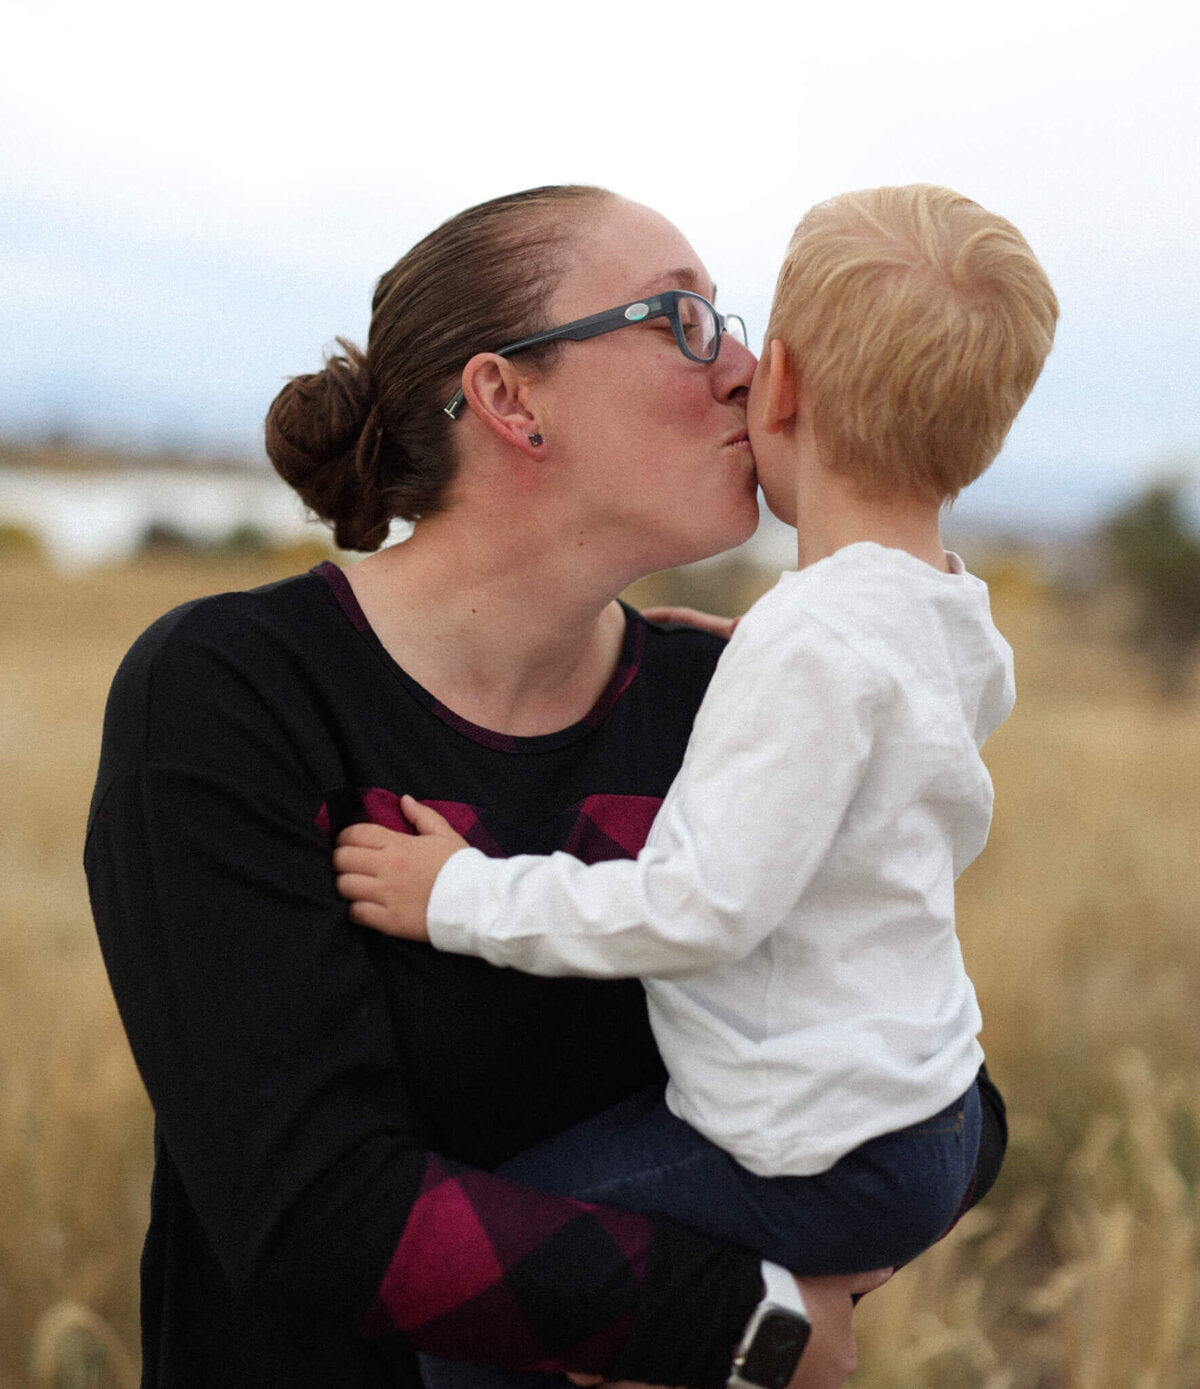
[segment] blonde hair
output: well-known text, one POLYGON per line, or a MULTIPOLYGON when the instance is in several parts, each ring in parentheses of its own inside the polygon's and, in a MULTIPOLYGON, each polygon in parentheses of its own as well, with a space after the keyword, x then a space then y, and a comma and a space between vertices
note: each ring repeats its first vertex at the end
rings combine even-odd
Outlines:
POLYGON ((930 184, 851 192, 815 206, 801 221, 791 239, 776 289, 767 337, 781 339, 812 415, 817 443, 826 467, 856 479, 865 495, 902 493, 948 499, 981 474, 998 452, 1052 345, 1059 306, 1049 281, 1025 239, 1012 224, 959 194, 930 184))

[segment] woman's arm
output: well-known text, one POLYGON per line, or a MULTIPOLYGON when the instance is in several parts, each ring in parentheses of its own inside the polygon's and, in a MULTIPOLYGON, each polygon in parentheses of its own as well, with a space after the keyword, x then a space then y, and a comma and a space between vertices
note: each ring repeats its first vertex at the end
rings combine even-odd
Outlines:
POLYGON ((163 1136, 208 1239, 233 1286, 271 1303, 309 1312, 348 1335, 403 1333, 418 1349, 445 1350, 448 1324, 469 1324, 473 1357, 494 1364, 570 1369, 716 1387, 758 1292, 757 1258, 661 1222, 533 1193, 470 1169, 454 1168, 426 1150, 395 1049, 388 1000, 361 933, 348 928, 345 907, 335 892, 327 838, 313 820, 321 797, 290 726, 295 692, 259 689, 252 659, 183 620, 136 647, 114 685, 86 854, 95 917, 117 1000, 163 1136))

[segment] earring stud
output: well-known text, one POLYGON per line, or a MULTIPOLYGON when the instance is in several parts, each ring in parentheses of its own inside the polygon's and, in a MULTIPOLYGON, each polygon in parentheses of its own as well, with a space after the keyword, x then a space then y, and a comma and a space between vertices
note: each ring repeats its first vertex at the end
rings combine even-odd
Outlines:
POLYGON ((528 435, 530 444, 536 447, 541 446, 544 442, 543 435, 539 432, 528 435))

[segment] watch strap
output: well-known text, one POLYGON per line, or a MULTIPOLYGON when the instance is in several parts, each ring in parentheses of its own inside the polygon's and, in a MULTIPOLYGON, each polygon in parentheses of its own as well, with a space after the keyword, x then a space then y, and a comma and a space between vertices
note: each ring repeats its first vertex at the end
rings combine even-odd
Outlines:
POLYGON ((764 1294, 751 1317, 734 1359, 726 1389, 785 1389, 795 1371, 809 1334, 810 1321, 794 1277, 780 1266, 765 1260, 761 1266, 764 1294))
POLYGON ((774 1263, 764 1260, 761 1266, 761 1270, 765 1291, 763 1300, 792 1311, 808 1319, 808 1313, 795 1278, 789 1271, 774 1263))

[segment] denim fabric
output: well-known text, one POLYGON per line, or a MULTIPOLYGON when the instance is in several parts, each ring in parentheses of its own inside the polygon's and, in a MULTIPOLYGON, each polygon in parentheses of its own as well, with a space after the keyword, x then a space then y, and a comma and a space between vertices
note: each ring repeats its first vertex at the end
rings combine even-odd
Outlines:
MULTIPOLYGON (((812 1275, 860 1271, 905 1264, 939 1239, 954 1222, 970 1185, 979 1145, 981 1115, 978 1088, 974 1085, 962 1096, 930 1119, 864 1143, 821 1175, 764 1178, 751 1173, 667 1110, 661 1086, 648 1089, 514 1159, 500 1170, 504 1176, 542 1190, 674 1219, 695 1229, 750 1248, 793 1272, 812 1275)), ((422 1373, 427 1389, 560 1389, 568 1382, 556 1375, 511 1374, 422 1358, 422 1373)))

